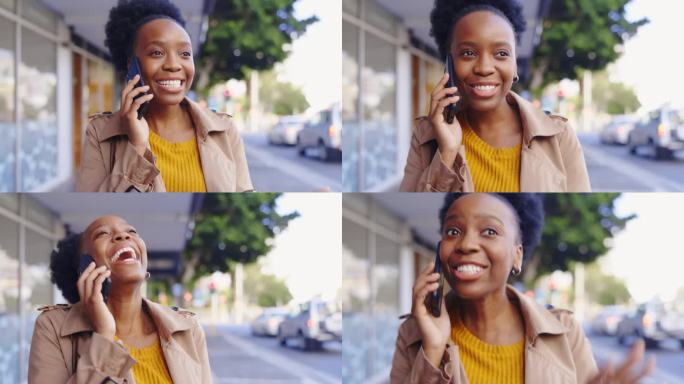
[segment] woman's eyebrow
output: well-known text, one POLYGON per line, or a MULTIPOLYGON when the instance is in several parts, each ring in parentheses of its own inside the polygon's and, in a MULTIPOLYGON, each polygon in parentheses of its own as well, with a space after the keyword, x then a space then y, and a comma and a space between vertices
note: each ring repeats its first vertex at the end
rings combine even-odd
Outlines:
MULTIPOLYGON (((475 217, 479 219, 491 219, 499 222, 502 226, 504 225, 503 221, 496 216, 491 214, 476 214, 475 217)), ((450 215, 446 217, 444 221, 445 223, 452 220, 462 219, 464 217, 463 216, 459 214, 454 214, 456 215, 450 215)))

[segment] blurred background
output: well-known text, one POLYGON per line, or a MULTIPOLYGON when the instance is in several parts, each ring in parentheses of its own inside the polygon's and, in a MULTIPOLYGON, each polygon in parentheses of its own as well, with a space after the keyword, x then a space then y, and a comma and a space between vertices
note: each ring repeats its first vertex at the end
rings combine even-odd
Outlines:
MULTIPOLYGON (((235 0, 171 0, 182 10, 193 45, 196 73, 191 98, 216 111, 230 114, 244 141, 254 187, 261 191, 309 191, 325 188, 341 192, 340 54, 341 48, 341 0, 265 0, 254 3, 235 0)), ((116 76, 104 42, 104 26, 115 0, 0 0, 0 137, 0 192, 17 192, 72 191, 81 157, 80 153, 90 114, 119 110, 121 82, 116 76)))
POLYGON ((214 382, 338 383, 342 365, 341 356, 342 319, 341 308, 341 194, 201 194, 119 195, 50 193, 46 194, 0 194, 0 344, 0 383, 26 383, 29 352, 34 323, 42 306, 65 302, 59 290, 50 281, 49 260, 52 249, 66 233, 83 231, 97 216, 113 213, 123 217, 137 229, 147 246, 150 276, 143 288, 147 298, 169 306, 182 306, 196 313, 205 330, 214 382))
MULTIPOLYGON (((546 217, 540 245, 523 263, 523 272, 514 285, 541 304, 572 310, 576 319, 582 324, 591 343, 595 359, 600 366, 610 360, 621 361, 632 343, 639 337, 646 339, 647 353, 657 356, 657 369, 653 376, 642 383, 680 383, 684 381, 684 287, 680 219, 684 213, 684 196, 680 194, 629 193, 623 194, 594 193, 590 194, 544 194, 546 217)), ((343 277, 343 360, 342 375, 344 383, 387 383, 401 315, 410 313, 412 288, 416 274, 434 259, 436 245, 440 238, 438 213, 443 201, 443 194, 370 194, 350 193, 343 196, 343 277)))
MULTIPOLYGON (((584 149, 593 191, 684 191, 684 123, 682 119, 684 78, 677 65, 684 57, 680 49, 668 49, 671 38, 684 34, 684 29, 678 16, 684 4, 665 0, 599 0, 588 2, 573 0, 520 0, 528 24, 517 48, 518 67, 521 80, 514 90, 540 108, 565 115, 577 133, 584 149)), ((434 1, 386 0, 343 0, 342 119, 345 126, 343 176, 344 191, 396 191, 401 180, 409 148, 413 119, 428 114, 430 92, 443 74, 444 66, 430 33, 429 15, 434 1)))

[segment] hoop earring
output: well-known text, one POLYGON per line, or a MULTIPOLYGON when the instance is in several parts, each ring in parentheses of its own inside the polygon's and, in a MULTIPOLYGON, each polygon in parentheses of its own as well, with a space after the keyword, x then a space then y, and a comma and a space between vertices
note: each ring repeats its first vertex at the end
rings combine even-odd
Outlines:
POLYGON ((516 267, 513 267, 511 271, 511 275, 516 276, 520 275, 521 271, 521 269, 516 267))
POLYGON ((518 75, 516 74, 513 79, 513 83, 515 84, 518 83, 520 79, 518 75))
POLYGON ((151 273, 148 271, 147 273, 146 271, 145 279, 149 279, 151 277, 151 273))

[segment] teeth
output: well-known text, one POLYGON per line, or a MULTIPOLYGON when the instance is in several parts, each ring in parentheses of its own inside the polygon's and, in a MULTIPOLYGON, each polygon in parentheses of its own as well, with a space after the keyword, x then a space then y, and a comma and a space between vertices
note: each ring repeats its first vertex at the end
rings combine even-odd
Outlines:
POLYGON ((475 274, 479 272, 483 269, 482 267, 470 264, 465 264, 457 267, 457 271, 462 273, 469 274, 475 274))
POLYGON ((137 259, 137 257, 134 250, 130 247, 124 247, 116 252, 113 256, 111 260, 112 263, 115 263, 124 252, 130 252, 133 254, 133 258, 136 259, 137 259))
POLYGON ((165 87, 174 88, 179 88, 181 85, 181 81, 179 80, 161 80, 157 83, 165 87))
POLYGON ((487 91, 492 90, 497 86, 493 85, 478 85, 474 86, 475 89, 480 90, 487 91))

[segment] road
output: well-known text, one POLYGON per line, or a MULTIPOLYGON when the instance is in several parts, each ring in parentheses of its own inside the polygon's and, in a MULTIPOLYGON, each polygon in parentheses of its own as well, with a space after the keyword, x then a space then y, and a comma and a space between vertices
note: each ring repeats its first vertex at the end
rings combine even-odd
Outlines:
POLYGON ((286 348, 279 345, 275 338, 259 337, 252 336, 249 331, 249 327, 245 325, 219 325, 205 327, 211 365, 215 383, 241 384, 246 383, 282 384, 340 383, 342 362, 340 342, 324 346, 322 351, 306 352, 290 347, 286 348))
POLYGON ((268 144, 266 133, 242 133, 242 137, 245 145, 245 150, 252 180, 257 191, 266 192, 309 192, 318 191, 326 187, 335 192, 341 192, 342 188, 341 181, 341 162, 323 162, 317 159, 299 156, 295 148, 288 146, 273 146, 268 144))
MULTIPOLYGON (((654 355, 656 358, 656 372, 649 378, 641 383, 644 384, 661 384, 684 383, 684 351, 675 343, 667 342, 663 342, 660 348, 647 350, 647 356, 654 355)), ((616 338, 608 336, 603 336, 589 335, 596 361, 601 366, 611 359, 615 363, 621 362, 627 354, 629 348, 618 344, 616 338)))
POLYGON ((584 151, 593 192, 609 191, 628 192, 667 192, 684 191, 684 156, 680 154, 676 158, 671 160, 657 161, 642 154, 638 156, 629 154, 627 147, 615 145, 604 145, 599 142, 598 135, 594 134, 580 134, 579 137, 584 151))

